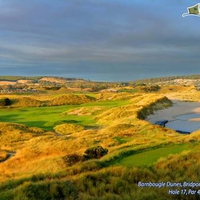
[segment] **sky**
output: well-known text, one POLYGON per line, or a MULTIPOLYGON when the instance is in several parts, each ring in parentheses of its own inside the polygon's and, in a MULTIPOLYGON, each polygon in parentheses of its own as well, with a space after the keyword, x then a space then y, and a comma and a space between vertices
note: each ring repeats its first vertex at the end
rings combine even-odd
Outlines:
POLYGON ((138 79, 166 76, 172 76, 194 74, 199 74, 200 62, 200 17, 194 16, 182 17, 182 13, 187 13, 187 7, 192 6, 200 2, 195 0, 112 0, 5 0, 0 0, 0 75, 45 76, 57 76, 78 78, 82 78, 99 81, 130 81, 138 79))

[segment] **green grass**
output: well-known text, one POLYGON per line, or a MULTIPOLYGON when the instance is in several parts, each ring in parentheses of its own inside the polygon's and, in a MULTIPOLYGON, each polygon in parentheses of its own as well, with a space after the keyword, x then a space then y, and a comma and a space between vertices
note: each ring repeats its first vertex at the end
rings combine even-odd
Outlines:
POLYGON ((127 138, 123 137, 125 138, 119 137, 115 137, 112 139, 114 139, 120 144, 122 144, 130 141, 134 139, 135 138, 129 137, 125 137, 127 138))
POLYGON ((123 158, 116 162, 115 163, 114 165, 121 165, 129 167, 138 166, 147 166, 151 165, 155 163, 162 157, 166 157, 170 155, 171 154, 177 154, 182 152, 183 151, 191 149, 191 146, 188 144, 184 144, 180 145, 177 145, 165 147, 160 148, 151 150, 146 150, 142 152, 131 155, 123 158))
POLYGON ((127 101, 103 101, 101 102, 96 102, 88 103, 80 105, 67 105, 61 106, 41 107, 37 107, 15 108, 9 108, 1 109, 0 116, 0 121, 5 122, 11 122, 24 124, 30 126, 34 126, 42 128, 46 130, 53 130, 53 127, 63 122, 67 123, 71 123, 78 124, 84 126, 96 126, 96 124, 93 118, 93 116, 88 116, 66 115, 62 115, 62 113, 67 111, 70 110, 83 107, 102 106, 106 108, 108 108, 127 104, 127 101))

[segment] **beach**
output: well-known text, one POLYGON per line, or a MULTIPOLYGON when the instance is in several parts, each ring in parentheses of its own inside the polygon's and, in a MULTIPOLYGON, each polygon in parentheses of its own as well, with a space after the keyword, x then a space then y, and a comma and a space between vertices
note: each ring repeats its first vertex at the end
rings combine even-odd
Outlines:
MULTIPOLYGON (((172 100, 173 104, 173 106, 171 107, 156 111, 154 111, 154 114, 150 115, 146 118, 146 120, 152 123, 155 123, 156 121, 165 120, 172 121, 176 120, 175 117, 181 115, 196 113, 199 113, 200 115, 200 102, 185 102, 177 100, 172 100)), ((188 121, 200 121, 200 118, 191 118, 193 119, 189 119, 188 121)))

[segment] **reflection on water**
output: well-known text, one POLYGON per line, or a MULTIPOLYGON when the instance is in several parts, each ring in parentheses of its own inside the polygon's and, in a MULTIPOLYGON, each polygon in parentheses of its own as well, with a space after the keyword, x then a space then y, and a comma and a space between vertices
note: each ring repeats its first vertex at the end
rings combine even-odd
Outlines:
POLYGON ((179 130, 188 132, 192 132, 197 130, 200 129, 200 121, 188 121, 191 119, 196 118, 200 118, 200 113, 190 113, 192 114, 187 114, 176 116, 174 117, 174 121, 169 121, 166 125, 166 127, 170 128, 174 130, 179 130))

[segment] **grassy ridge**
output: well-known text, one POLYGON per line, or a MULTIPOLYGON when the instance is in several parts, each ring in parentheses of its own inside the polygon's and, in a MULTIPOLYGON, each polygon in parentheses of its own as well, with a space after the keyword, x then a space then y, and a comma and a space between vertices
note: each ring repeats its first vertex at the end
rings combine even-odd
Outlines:
POLYGON ((172 102, 168 99, 166 97, 162 97, 164 98, 159 99, 155 102, 152 103, 148 105, 143 107, 142 109, 137 112, 137 117, 140 119, 144 119, 149 115, 154 113, 154 111, 159 110, 172 106, 172 102))
POLYGON ((33 107, 48 106, 52 106, 69 105, 77 105, 87 103, 94 101, 96 100, 94 99, 96 98, 85 95, 80 95, 67 94, 63 95, 57 96, 56 97, 44 100, 42 100, 35 98, 23 96, 20 98, 14 99, 10 99, 11 103, 10 105, 14 107, 33 107))

